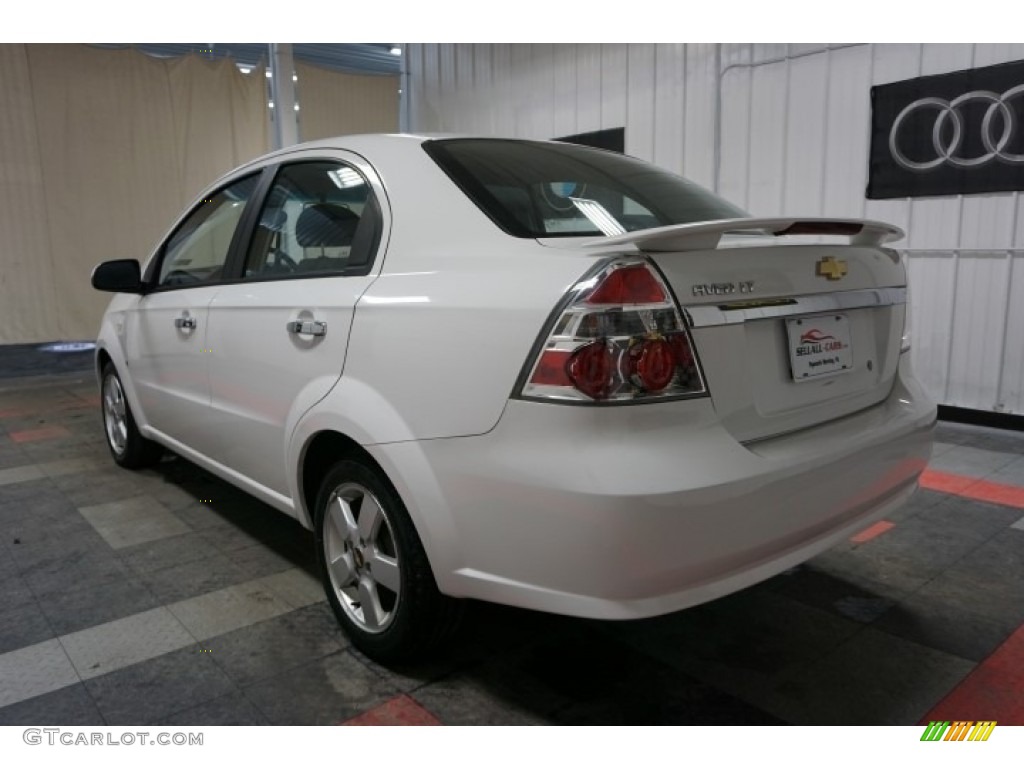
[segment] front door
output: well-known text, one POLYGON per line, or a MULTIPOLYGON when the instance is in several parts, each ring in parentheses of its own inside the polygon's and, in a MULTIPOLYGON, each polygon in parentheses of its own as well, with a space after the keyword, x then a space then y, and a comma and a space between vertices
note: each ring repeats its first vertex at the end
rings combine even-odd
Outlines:
POLYGON ((127 363, 145 421, 152 429, 206 456, 211 448, 207 414, 210 399, 208 373, 209 349, 207 342, 208 306, 219 290, 229 252, 245 207, 257 184, 258 174, 233 183, 201 202, 176 228, 158 254, 156 263, 148 276, 149 289, 129 314, 126 350, 127 363))

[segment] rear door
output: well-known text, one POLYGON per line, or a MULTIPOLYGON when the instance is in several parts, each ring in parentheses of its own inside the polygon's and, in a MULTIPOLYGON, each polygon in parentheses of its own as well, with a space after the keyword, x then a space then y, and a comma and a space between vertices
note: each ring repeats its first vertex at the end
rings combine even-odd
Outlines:
POLYGON ((207 328, 208 306, 220 288, 231 247, 237 236, 243 212, 257 186, 259 175, 255 174, 234 182, 207 197, 185 217, 161 248, 147 275, 148 291, 129 314, 126 350, 126 360, 142 411, 149 425, 168 437, 204 454, 210 451, 212 434, 206 414, 209 401, 207 328))
POLYGON ((386 235, 388 222, 382 206, 383 192, 372 169, 361 159, 340 153, 331 159, 309 155, 279 166, 263 202, 253 231, 232 270, 237 281, 220 289, 209 306, 209 366, 211 393, 210 423, 218 436, 214 458, 274 493, 288 495, 285 457, 289 434, 300 416, 330 391, 342 373, 355 304, 379 271, 378 251, 386 235))

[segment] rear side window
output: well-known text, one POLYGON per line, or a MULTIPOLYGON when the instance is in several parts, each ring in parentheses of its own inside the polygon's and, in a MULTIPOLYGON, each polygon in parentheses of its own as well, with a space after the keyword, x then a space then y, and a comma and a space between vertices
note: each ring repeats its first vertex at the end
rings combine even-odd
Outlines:
POLYGON ((744 211, 680 176, 631 157, 574 145, 495 139, 450 139, 425 142, 424 148, 461 189, 500 227, 513 236, 528 238, 544 237, 613 235, 667 225, 746 217, 744 211))
POLYGON ((329 274, 355 275, 367 273, 371 266, 380 235, 380 211, 375 197, 367 181, 356 169, 340 163, 313 161, 282 166, 268 195, 247 252, 243 275, 245 279, 261 280, 329 274))

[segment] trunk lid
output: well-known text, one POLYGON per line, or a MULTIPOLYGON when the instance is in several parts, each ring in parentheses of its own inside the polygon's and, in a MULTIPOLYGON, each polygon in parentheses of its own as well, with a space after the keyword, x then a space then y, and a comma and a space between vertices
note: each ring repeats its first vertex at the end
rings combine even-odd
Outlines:
POLYGON ((646 253, 670 283, 689 324, 710 396, 725 428, 739 441, 748 442, 803 429, 859 411, 883 400, 891 390, 899 361, 905 309, 905 272, 896 252, 883 247, 883 243, 903 236, 902 230, 885 224, 856 220, 741 219, 644 230, 592 241, 583 246, 600 254, 634 249, 646 253))

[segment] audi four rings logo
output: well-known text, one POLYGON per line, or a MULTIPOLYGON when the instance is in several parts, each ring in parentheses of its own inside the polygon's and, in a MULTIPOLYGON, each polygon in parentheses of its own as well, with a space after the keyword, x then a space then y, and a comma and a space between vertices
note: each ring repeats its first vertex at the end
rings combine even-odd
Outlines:
POLYGON ((948 101, 937 97, 924 97, 911 102, 896 117, 890 130, 888 140, 890 154, 899 165, 908 170, 920 172, 944 166, 958 168, 971 168, 985 166, 997 162, 1019 166, 1024 165, 1024 154, 1007 151, 1019 131, 1024 130, 1021 125, 1023 112, 1014 109, 1024 103, 1024 84, 1019 84, 1001 93, 985 90, 973 90, 948 101), (931 139, 935 157, 918 160, 907 157, 900 148, 901 129, 910 116, 933 109, 935 116, 931 131, 931 139), (978 131, 985 153, 966 157, 960 154, 968 131, 978 131), (979 124, 968 124, 961 107, 971 102, 989 104, 979 124))

